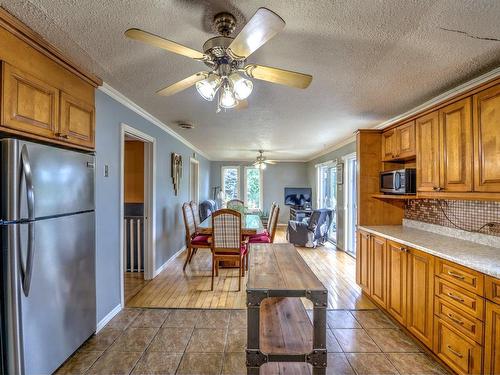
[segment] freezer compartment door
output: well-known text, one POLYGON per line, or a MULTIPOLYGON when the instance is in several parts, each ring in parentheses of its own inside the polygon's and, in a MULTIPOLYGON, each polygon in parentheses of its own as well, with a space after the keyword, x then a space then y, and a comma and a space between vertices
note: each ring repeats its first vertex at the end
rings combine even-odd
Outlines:
MULTIPOLYGON (((26 375, 52 374, 96 329, 94 216, 91 212, 63 217, 36 221, 31 286, 27 297, 21 292, 21 308, 24 356, 26 375)), ((19 224, 21 234, 21 248, 26 250, 27 224, 19 224)), ((27 253, 23 251, 21 257, 23 263, 27 253)))
POLYGON ((13 221, 24 219, 29 219, 28 204, 31 198, 34 203, 34 214, 36 218, 60 215, 91 210, 94 210, 94 167, 95 159, 93 155, 15 139, 2 139, 0 143, 1 150, 0 211, 0 220, 13 221), (34 191, 30 191, 30 182, 34 191))

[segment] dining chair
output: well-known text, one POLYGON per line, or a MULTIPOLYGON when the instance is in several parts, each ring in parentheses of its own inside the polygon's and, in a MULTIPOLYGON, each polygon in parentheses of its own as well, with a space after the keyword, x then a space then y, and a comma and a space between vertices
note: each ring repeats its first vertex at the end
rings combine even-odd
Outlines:
POLYGON ((198 248, 211 248, 210 239, 210 235, 201 235, 196 233, 195 222, 193 211, 189 202, 185 202, 182 207, 184 221, 186 234, 186 240, 187 256, 185 262, 183 266, 183 272, 189 262, 190 263, 193 256, 197 251, 198 248))
POLYGON ((245 273, 244 263, 247 250, 246 244, 242 241, 241 216, 239 212, 229 209, 223 209, 217 211, 212 214, 212 273, 211 290, 213 290, 214 282, 214 273, 217 271, 218 276, 219 261, 228 261, 237 262, 239 267, 238 278, 238 291, 241 291, 241 278, 245 273))
POLYGON ((263 233, 257 234, 249 237, 248 243, 274 243, 277 227, 279 216, 280 208, 277 204, 273 210, 268 222, 268 229, 263 233))
POLYGON ((191 208, 193 214, 195 229, 196 232, 198 232, 200 221, 199 209, 198 205, 195 201, 191 201, 189 204, 191 208))

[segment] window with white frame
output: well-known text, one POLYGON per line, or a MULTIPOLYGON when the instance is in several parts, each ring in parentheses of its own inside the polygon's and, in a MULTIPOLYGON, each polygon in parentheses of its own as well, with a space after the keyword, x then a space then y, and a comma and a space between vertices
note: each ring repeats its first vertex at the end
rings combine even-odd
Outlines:
POLYGON ((239 166, 223 166, 221 169, 221 179, 222 191, 224 195, 224 200, 228 201, 232 199, 240 199, 240 170, 239 166))
POLYGON ((260 168, 252 167, 245 167, 244 174, 244 200, 245 204, 249 210, 261 210, 263 206, 263 184, 262 171, 260 168))

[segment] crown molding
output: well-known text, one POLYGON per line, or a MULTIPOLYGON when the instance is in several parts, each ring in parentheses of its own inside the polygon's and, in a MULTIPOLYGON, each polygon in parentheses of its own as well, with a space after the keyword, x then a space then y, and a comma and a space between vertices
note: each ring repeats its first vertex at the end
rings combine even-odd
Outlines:
POLYGON ((120 92, 105 82, 103 82, 102 86, 99 86, 98 89, 118 102, 161 129, 191 149, 198 154, 210 161, 212 160, 209 155, 202 151, 180 135, 171 129, 170 127, 128 98, 120 92))
POLYGON ((310 162, 316 159, 329 153, 337 150, 346 145, 356 141, 356 135, 352 135, 347 138, 346 138, 339 142, 323 150, 316 154, 315 154, 305 161, 310 162))

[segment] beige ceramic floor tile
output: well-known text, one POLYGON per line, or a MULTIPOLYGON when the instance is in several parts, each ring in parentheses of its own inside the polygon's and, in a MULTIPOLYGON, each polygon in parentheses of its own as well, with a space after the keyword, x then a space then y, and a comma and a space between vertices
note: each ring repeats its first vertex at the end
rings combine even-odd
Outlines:
POLYGON ((164 322, 169 314, 169 310, 161 309, 145 309, 131 324, 132 327, 141 328, 157 328, 161 327, 164 322))
POLYGON ((222 375, 247 375, 246 364, 246 353, 225 353, 223 363, 222 375))
POLYGON ((122 375, 129 374, 137 362, 142 353, 140 352, 118 352, 108 351, 103 354, 94 364, 87 373, 89 375, 122 375))
POLYGON ((226 310, 202 310, 199 318, 196 324, 195 328, 227 328, 229 323, 230 317, 230 311, 226 310))
POLYGON ((222 369, 223 353, 185 353, 182 358, 181 362, 177 371, 177 375, 219 375, 222 369))
POLYGON ((373 375, 398 374, 398 372, 388 359, 386 358, 385 354, 367 353, 349 353, 345 355, 355 371, 359 375, 373 375))
POLYGON ((388 317, 383 314, 380 310, 356 310, 351 312, 359 323, 360 323, 363 328, 396 328, 396 326, 392 323, 388 317))
POLYGON ((231 311, 229 327, 230 330, 237 329, 246 329, 247 327, 247 311, 245 310, 234 310, 232 311, 231 311))
POLYGON ((200 310, 176 309, 170 311, 170 313, 164 323, 162 327, 192 327, 194 328, 200 317, 200 310))
POLYGON ((439 375, 448 374, 448 372, 441 367, 437 362, 424 353, 388 353, 388 358, 401 374, 406 375, 439 375))
POLYGON ((361 328, 361 326, 356 320, 352 314, 348 311, 338 310, 328 310, 327 313, 327 322, 328 326, 332 329, 341 328, 361 328))
POLYGON ((228 330, 227 338, 224 352, 245 352, 247 340, 247 333, 246 329, 236 329, 234 330, 228 330))
POLYGON ((85 342, 80 349, 80 351, 104 351, 110 347, 115 341, 123 332, 121 329, 115 329, 106 327, 98 333, 94 335, 85 342))
POLYGON ((328 362, 326 374, 329 375, 355 375, 354 371, 343 353, 329 353, 327 357, 327 364, 328 362))
POLYGON ((64 363, 58 371, 56 371, 55 375, 73 375, 82 374, 86 372, 98 358, 102 355, 102 351, 78 351, 64 363))
POLYGON ((180 362, 182 357, 182 353, 149 352, 146 352, 141 358, 137 364, 132 374, 135 375, 171 375, 175 374, 180 362))
POLYGON ((402 331, 397 329, 366 329, 368 334, 375 342, 379 346, 383 352, 421 352, 422 350, 416 343, 415 341, 402 331))
POLYGON ((191 337, 193 330, 193 328, 184 327, 180 328, 161 328, 156 335, 148 349, 148 351, 164 352, 183 353, 191 337))
POLYGON ((125 308, 116 315, 105 327, 124 330, 129 327, 129 326, 139 315, 142 311, 142 309, 125 308))
POLYGON ((332 330, 340 345, 344 352, 380 352, 379 348, 363 329, 336 329, 332 330))
POLYGON ((133 352, 140 352, 144 351, 151 342, 156 334, 159 328, 133 328, 131 327, 126 330, 114 343, 109 349, 110 351, 133 352))
POLYGON ((190 340, 186 349, 186 352, 197 353, 222 353, 224 350, 226 338, 226 329, 206 329, 198 328, 194 330, 190 340))

